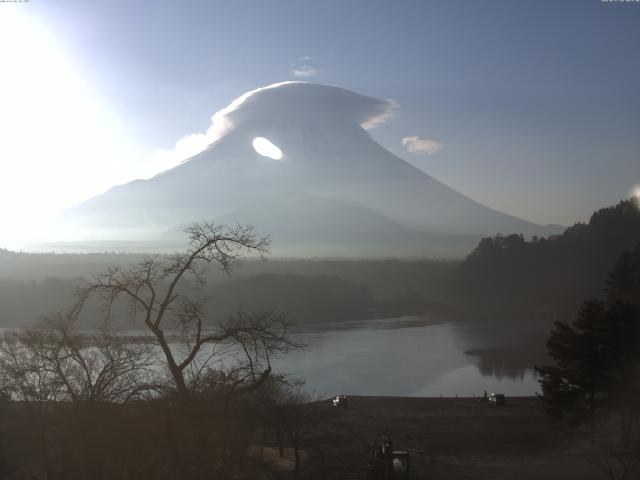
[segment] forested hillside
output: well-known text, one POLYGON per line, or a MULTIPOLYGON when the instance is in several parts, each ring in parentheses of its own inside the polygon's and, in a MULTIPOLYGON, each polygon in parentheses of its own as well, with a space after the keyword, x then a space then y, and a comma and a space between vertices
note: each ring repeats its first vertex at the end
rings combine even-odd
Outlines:
MULTIPOLYGON (((325 323, 412 314, 442 313, 449 281, 459 262, 422 260, 409 261, 381 260, 273 259, 266 262, 249 259, 232 270, 230 277, 223 273, 219 267, 211 266, 210 276, 212 282, 202 296, 208 298, 207 307, 212 317, 220 318, 241 307, 245 311, 275 310, 286 313, 293 323, 325 323)), ((19 253, 2 250, 0 254, 0 327, 14 327, 31 325, 43 317, 69 308, 74 300, 73 293, 84 279, 90 279, 92 274, 103 272, 110 266, 126 267, 141 259, 140 254, 37 254, 19 253)), ((89 308, 83 320, 86 326, 96 325, 103 318, 98 308, 89 308)))
POLYGON ((633 250, 640 242, 640 200, 634 197, 611 207, 601 209, 593 213, 588 223, 577 223, 562 234, 545 238, 533 237, 529 242, 521 235, 514 234, 483 239, 477 247, 460 266, 451 284, 451 301, 478 317, 495 316, 506 318, 538 317, 550 320, 573 314, 584 299, 602 293, 608 275, 622 252, 633 250))

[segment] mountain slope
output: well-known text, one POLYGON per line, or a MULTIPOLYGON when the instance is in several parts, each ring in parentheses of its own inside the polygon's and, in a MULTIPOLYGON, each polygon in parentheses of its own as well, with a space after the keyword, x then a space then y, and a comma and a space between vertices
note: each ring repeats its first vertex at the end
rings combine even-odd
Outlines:
MULTIPOLYGON (((304 83, 285 83, 259 89, 238 99, 224 110, 224 130, 207 149, 180 165, 148 180, 140 180, 116 187, 69 210, 65 215, 66 224, 102 238, 145 238, 186 222, 219 218, 239 209, 294 190, 312 195, 353 201, 409 229, 433 235, 486 235, 502 233, 544 234, 545 228, 486 207, 453 190, 396 156, 374 141, 365 129, 389 115, 390 102, 367 97, 336 87, 304 83), (283 151, 282 159, 276 160, 262 156, 253 149, 252 142, 255 137, 266 137, 283 151)), ((262 217, 277 216, 278 212, 262 210, 262 217)))
POLYGON ((255 225, 257 232, 269 233, 272 239, 272 251, 275 255, 318 256, 343 256, 347 255, 370 256, 392 256, 433 255, 450 257, 463 255, 469 244, 480 239, 475 236, 427 234, 407 227, 354 201, 335 197, 326 197, 298 191, 293 191, 264 199, 260 202, 240 208, 217 218, 217 222, 232 225, 236 223, 255 225))

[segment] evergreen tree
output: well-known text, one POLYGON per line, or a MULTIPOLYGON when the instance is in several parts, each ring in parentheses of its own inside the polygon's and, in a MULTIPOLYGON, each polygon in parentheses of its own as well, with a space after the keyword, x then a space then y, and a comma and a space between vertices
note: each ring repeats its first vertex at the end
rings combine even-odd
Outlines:
POLYGON ((621 443, 628 444, 633 426, 637 424, 640 417, 640 299, 638 295, 638 279, 640 275, 640 246, 632 252, 626 252, 621 256, 609 276, 606 302, 593 299, 585 302, 576 319, 570 324, 557 322, 547 342, 549 356, 555 360, 555 365, 536 368, 540 378, 544 406, 556 426, 574 428, 588 422, 593 427, 600 414, 616 413, 621 421, 621 443))
POLYGON ((608 298, 613 301, 620 301, 635 304, 640 304, 640 242, 633 251, 623 253, 616 263, 608 278, 606 290, 608 298))
POLYGON ((606 339, 611 336, 608 327, 605 303, 597 300, 590 300, 585 302, 576 320, 570 324, 557 322, 547 342, 549 354, 556 362, 555 366, 537 367, 542 391, 542 399, 547 412, 556 426, 574 428, 586 422, 594 423, 611 387, 611 360, 613 356, 606 339))

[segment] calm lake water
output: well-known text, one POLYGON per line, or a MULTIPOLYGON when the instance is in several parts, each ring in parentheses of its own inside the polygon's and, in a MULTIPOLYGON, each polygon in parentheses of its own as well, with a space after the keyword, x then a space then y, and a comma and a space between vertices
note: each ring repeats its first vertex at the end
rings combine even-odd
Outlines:
MULTIPOLYGON (((299 333, 299 340, 309 346, 305 350, 295 351, 271 362, 275 371, 289 373, 291 377, 306 379, 305 389, 313 395, 325 398, 336 394, 396 396, 466 396, 481 395, 483 391, 501 393, 511 396, 530 396, 540 390, 532 369, 483 368, 479 357, 463 353, 468 350, 510 344, 510 339, 501 334, 501 341, 494 334, 498 329, 487 325, 473 326, 446 322, 434 323, 420 317, 403 317, 393 319, 346 322, 330 325, 323 325, 321 330, 299 333), (495 343, 487 345, 488 337, 495 343)), ((128 334, 148 335, 148 332, 132 331, 128 334)), ((158 348, 158 358, 162 364, 163 356, 158 348)), ((209 354, 209 350, 201 352, 204 359, 209 354)), ((177 351, 181 344, 172 344, 177 351)))
POLYGON ((532 370, 509 371, 507 375, 483 375, 478 366, 479 358, 463 353, 469 349, 483 347, 468 329, 451 323, 429 324, 423 319, 409 317, 386 320, 376 320, 336 325, 335 329, 301 334, 302 340, 310 346, 304 351, 291 353, 273 362, 274 369, 289 372, 292 376, 306 379, 306 391, 324 397, 342 393, 355 395, 432 396, 464 396, 481 395, 483 391, 504 393, 509 396, 532 395, 540 389, 532 370))

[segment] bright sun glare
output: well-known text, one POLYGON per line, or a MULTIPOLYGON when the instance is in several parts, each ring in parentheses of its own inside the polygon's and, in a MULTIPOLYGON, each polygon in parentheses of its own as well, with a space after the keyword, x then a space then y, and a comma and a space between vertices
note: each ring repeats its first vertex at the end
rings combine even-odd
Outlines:
POLYGON ((3 5, 0 9, 0 57, 2 61, 2 74, 0 78, 0 158, 2 162, 2 174, 0 178, 0 248, 18 240, 33 240, 42 234, 42 223, 64 208, 100 192, 119 180, 117 167, 112 160, 117 157, 115 148, 118 126, 105 108, 91 92, 79 72, 57 44, 56 39, 32 18, 22 11, 3 5))
POLYGON ((257 153, 263 156, 276 160, 281 160, 283 156, 281 149, 279 148, 266 138, 262 137, 256 137, 252 143, 253 147, 257 153))

